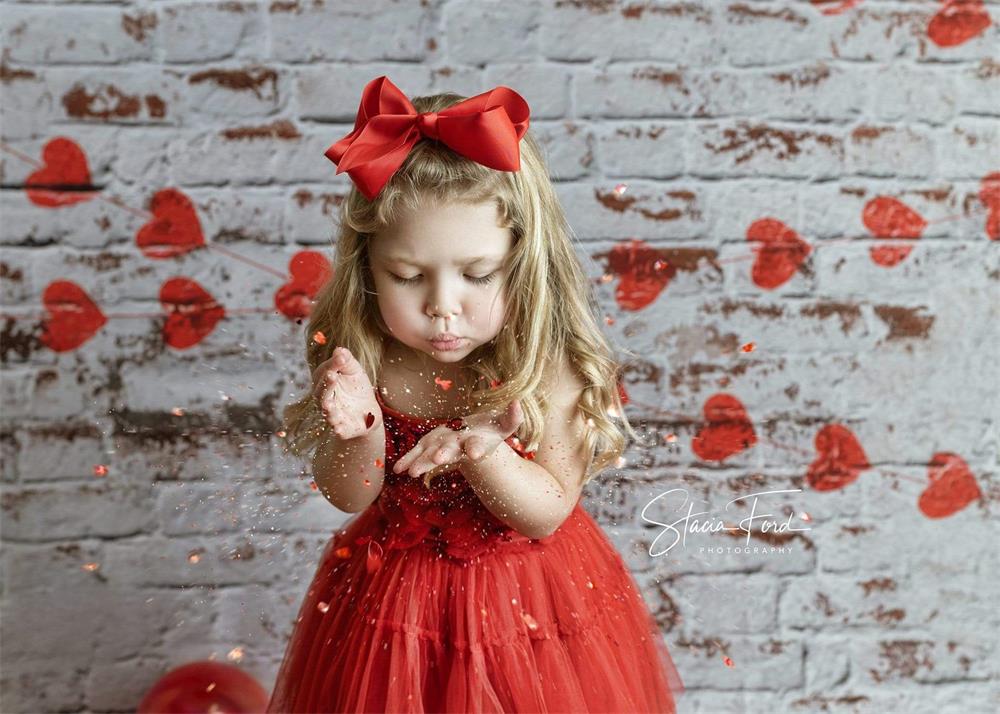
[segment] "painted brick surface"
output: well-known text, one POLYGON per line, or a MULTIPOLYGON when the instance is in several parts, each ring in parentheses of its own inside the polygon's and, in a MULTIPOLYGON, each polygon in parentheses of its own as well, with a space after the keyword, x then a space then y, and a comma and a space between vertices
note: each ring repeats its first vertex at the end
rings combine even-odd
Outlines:
POLYGON ((322 269, 347 183, 322 152, 351 129, 364 83, 385 73, 409 96, 451 90, 470 96, 504 83, 524 94, 605 318, 605 330, 624 356, 629 415, 643 435, 622 464, 588 484, 584 499, 637 578, 688 687, 681 712, 963 712, 1000 710, 999 617, 1000 347, 1000 2, 847 0, 711 2, 520 1, 318 2, 37 3, 2 0, 0 211, 2 539, 2 712, 132 712, 148 688, 170 668, 196 658, 235 662, 270 688, 299 604, 328 537, 347 520, 311 488, 307 466, 282 455, 275 436, 280 407, 308 384, 301 353, 302 271, 322 269), (667 528, 684 493, 707 515, 734 525, 749 514, 750 494, 770 491, 757 508, 801 531, 695 532, 675 546, 667 528), (142 239, 153 219, 170 219, 189 240, 176 254, 162 255, 142 239), (193 331, 168 316, 186 289, 203 295, 208 328, 193 331), (865 465, 850 475, 835 466, 853 448, 865 465))

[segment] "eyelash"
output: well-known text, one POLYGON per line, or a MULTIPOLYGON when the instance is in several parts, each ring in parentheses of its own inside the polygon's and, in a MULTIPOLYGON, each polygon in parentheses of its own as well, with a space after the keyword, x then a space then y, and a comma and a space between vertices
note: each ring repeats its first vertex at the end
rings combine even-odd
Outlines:
MULTIPOLYGON (((487 275, 479 278, 466 276, 473 283, 480 285, 484 285, 489 283, 496 277, 496 271, 495 271, 487 275)), ((396 282, 400 284, 413 284, 420 276, 408 279, 401 278, 393 273, 389 273, 390 277, 396 282)))

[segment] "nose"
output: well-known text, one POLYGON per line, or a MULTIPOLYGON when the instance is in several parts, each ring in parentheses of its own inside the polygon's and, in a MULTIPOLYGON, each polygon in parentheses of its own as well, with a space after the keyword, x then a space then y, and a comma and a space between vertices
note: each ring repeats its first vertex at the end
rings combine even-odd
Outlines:
POLYGON ((447 319, 451 319, 461 314, 460 287, 453 285, 447 278, 440 278, 433 282, 427 301, 425 311, 431 318, 440 317, 447 319))

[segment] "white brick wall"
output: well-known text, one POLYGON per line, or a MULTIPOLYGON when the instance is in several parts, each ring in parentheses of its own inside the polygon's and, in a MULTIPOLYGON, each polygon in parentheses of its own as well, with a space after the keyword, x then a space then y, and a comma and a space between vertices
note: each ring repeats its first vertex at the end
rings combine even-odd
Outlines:
POLYGON ((301 597, 327 538, 346 518, 311 489, 304 465, 283 457, 273 437, 280 406, 306 385, 299 324, 273 309, 291 257, 302 249, 328 250, 334 212, 348 185, 322 152, 351 128, 364 83, 385 73, 410 96, 451 89, 469 96, 503 83, 524 94, 592 278, 612 270, 631 239, 641 241, 678 272, 641 310, 624 310, 615 298, 624 276, 597 285, 610 338, 636 354, 625 373, 631 419, 650 428, 652 446, 632 446, 626 465, 589 485, 584 502, 606 529, 640 582, 688 687, 684 712, 793 712, 986 711, 1000 709, 998 516, 1000 429, 1000 240, 987 236, 984 178, 1000 169, 1000 2, 985 2, 988 28, 949 47, 933 41, 940 1, 619 3, 613 0, 357 2, 17 2, 2 0, 0 308, 2 315, 2 712, 126 712, 170 667, 243 649, 242 666, 270 688, 301 597), (804 489, 767 501, 775 515, 810 514, 782 553, 754 556, 733 552, 741 538, 704 534, 656 558, 649 551, 659 531, 639 515, 656 494, 682 486, 720 515, 729 500, 761 490, 804 489), (58 209, 36 204, 24 190, 49 141, 62 135, 82 147, 98 197, 58 209), (207 247, 170 259, 150 259, 135 245, 156 192, 175 187, 192 201, 207 247), (44 290, 57 279, 77 283, 110 320, 77 348, 57 354, 40 341, 44 290), (160 286, 175 276, 194 280, 229 311, 210 334, 187 350, 164 345, 160 286), (748 226, 766 217, 783 223, 811 248, 801 268, 773 290, 754 284, 748 226), (708 398, 721 392, 741 401, 759 442, 721 461, 700 461, 692 449, 708 398), (843 489, 818 492, 806 480, 819 430, 829 423, 848 427, 872 465, 843 489), (894 197, 928 222, 909 255, 892 268, 874 263, 868 249, 879 244, 862 219, 870 200, 894 197), (934 453, 961 456, 983 496, 946 518, 928 518, 918 507, 934 453))

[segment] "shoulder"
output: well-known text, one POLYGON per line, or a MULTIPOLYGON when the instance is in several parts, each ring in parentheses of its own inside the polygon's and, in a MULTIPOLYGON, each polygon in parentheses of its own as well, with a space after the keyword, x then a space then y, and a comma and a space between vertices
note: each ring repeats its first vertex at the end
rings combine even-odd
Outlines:
POLYGON ((562 487, 568 499, 568 509, 576 504, 582 489, 582 481, 591 462, 590 455, 586 453, 584 437, 586 426, 583 414, 577 407, 586 384, 567 357, 556 364, 551 377, 553 385, 550 391, 545 415, 543 433, 535 453, 535 462, 549 471, 562 487))
POLYGON ((552 385, 549 395, 549 404, 550 410, 571 407, 575 407, 586 385, 584 381, 573 364, 568 355, 565 354, 553 361, 550 367, 549 376, 552 385))

